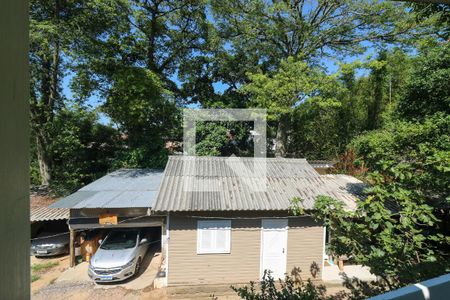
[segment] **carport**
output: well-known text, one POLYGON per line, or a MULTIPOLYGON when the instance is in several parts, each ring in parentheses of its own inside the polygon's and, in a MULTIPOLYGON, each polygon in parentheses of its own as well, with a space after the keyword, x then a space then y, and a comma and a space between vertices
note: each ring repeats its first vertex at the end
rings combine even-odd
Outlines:
POLYGON ((152 216, 151 209, 156 198, 163 174, 163 170, 153 169, 120 169, 98 179, 82 188, 76 192, 58 201, 50 206, 52 208, 70 208, 70 216, 68 222, 70 234, 70 265, 72 268, 75 264, 75 249, 74 245, 77 233, 81 231, 97 229, 130 228, 153 228, 159 233, 158 240, 162 242, 161 233, 165 232, 164 225, 164 217, 160 216, 152 216))
POLYGON ((62 231, 67 231, 67 226, 65 224, 69 218, 69 209, 53 209, 46 206, 39 207, 35 207, 31 206, 30 211, 31 237, 35 238, 37 234, 41 229, 50 227, 54 229, 58 229, 58 228, 62 231))

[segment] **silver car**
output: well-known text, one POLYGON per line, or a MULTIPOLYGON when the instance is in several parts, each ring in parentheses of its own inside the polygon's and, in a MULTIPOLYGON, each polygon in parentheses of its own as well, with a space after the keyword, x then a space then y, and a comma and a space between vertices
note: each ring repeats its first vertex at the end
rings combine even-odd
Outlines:
POLYGON ((31 241, 31 255, 38 256, 36 257, 50 256, 69 253, 69 233, 42 232, 43 233, 38 234, 36 238, 31 241))
POLYGON ((88 271, 89 276, 96 282, 112 282, 121 281, 131 277, 139 272, 141 265, 149 246, 148 240, 142 234, 139 230, 127 229, 116 230, 111 231, 101 243, 98 249, 91 259, 88 271))

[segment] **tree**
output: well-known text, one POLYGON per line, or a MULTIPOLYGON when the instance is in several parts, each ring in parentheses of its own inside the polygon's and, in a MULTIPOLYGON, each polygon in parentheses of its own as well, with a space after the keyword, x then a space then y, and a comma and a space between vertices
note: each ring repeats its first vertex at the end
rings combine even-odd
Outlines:
POLYGON ((205 10, 205 4, 202 0, 190 1, 152 1, 124 0, 116 2, 117 8, 105 23, 109 26, 107 34, 98 37, 85 45, 77 63, 79 87, 80 94, 89 94, 98 90, 106 91, 116 71, 124 67, 133 67, 146 69, 159 77, 165 88, 171 91, 176 98, 182 95, 174 78, 177 72, 190 62, 195 53, 202 52, 206 44, 208 28, 205 10))
POLYGON ((413 10, 416 14, 418 20, 423 21, 428 21, 430 25, 433 29, 437 38, 443 41, 448 41, 450 36, 450 4, 442 2, 443 3, 431 3, 432 1, 428 3, 419 3, 417 0, 417 3, 412 3, 411 6, 413 10))
POLYGON ((386 79, 386 65, 385 61, 387 56, 385 51, 380 52, 377 61, 376 59, 377 65, 373 64, 372 70, 373 80, 374 86, 373 99, 368 106, 368 110, 367 129, 372 130, 379 127, 379 117, 384 96, 383 94, 384 92, 383 86, 386 79))
POLYGON ((353 1, 334 2, 330 1, 275 1, 271 2, 235 0, 231 1, 215 0, 211 5, 217 32, 221 39, 219 46, 216 50, 217 62, 214 74, 231 88, 235 88, 247 80, 246 72, 254 72, 259 68, 265 71, 271 71, 277 68, 282 60, 292 57, 299 57, 310 64, 319 64, 324 57, 338 57, 342 55, 350 55, 363 52, 365 48, 373 43, 382 42, 394 43, 400 41, 407 44, 414 37, 422 36, 428 32, 427 24, 417 22, 414 14, 408 12, 411 8, 400 3, 353 1), (372 43, 362 44, 364 40, 372 43))
POLYGON ((250 135, 250 127, 248 122, 235 122, 197 122, 196 129, 196 155, 203 156, 228 156, 232 155, 241 156, 249 156, 253 154, 253 142, 250 135))
POLYGON ((333 124, 329 124, 330 116, 335 108, 339 107, 340 103, 335 97, 341 93, 343 88, 339 83, 334 76, 328 76, 316 68, 311 68, 304 62, 291 57, 281 63, 280 67, 277 71, 270 75, 260 72, 258 73, 248 74, 250 82, 241 87, 242 92, 248 94, 251 100, 251 105, 268 109, 269 116, 268 117, 269 121, 277 121, 276 140, 275 155, 283 157, 286 156, 288 149, 288 136, 292 111, 294 109, 299 112, 300 118, 306 117, 313 122, 314 129, 317 140, 324 141, 328 133, 327 130, 332 128, 333 124))
POLYGON ((450 117, 441 115, 429 119, 424 124, 398 121, 384 129, 367 134, 355 140, 352 144, 359 156, 363 158, 370 171, 368 179, 372 185, 367 191, 367 198, 359 203, 356 212, 351 213, 344 211, 342 203, 327 197, 323 197, 317 200, 315 217, 328 225, 332 233, 331 251, 338 255, 350 255, 359 263, 370 267, 374 274, 383 278, 390 289, 427 279, 450 271, 450 243, 448 221, 448 183, 450 143, 449 134, 450 117))
POLYGON ((30 123, 35 145, 34 149, 38 160, 41 184, 48 185, 52 182, 54 158, 50 149, 55 133, 53 129, 56 114, 65 106, 66 99, 61 85, 64 78, 73 66, 70 57, 75 56, 75 49, 84 44, 93 37, 101 35, 104 31, 104 18, 108 4, 103 2, 91 1, 40 0, 30 2, 30 48, 29 52, 30 66, 30 123))
POLYGON ((421 54, 414 62, 415 68, 407 84, 405 97, 399 102, 397 110, 401 117, 409 119, 422 119, 439 112, 450 113, 450 50, 448 43, 444 43, 429 47, 424 47, 421 54))
MULTIPOLYGON (((400 3, 382 2, 346 1, 341 2, 323 1, 275 1, 271 2, 259 1, 244 1, 238 0, 228 1, 216 0, 211 3, 217 34, 222 40, 214 50, 215 58, 210 67, 211 77, 228 85, 224 93, 226 95, 255 79, 248 76, 260 72, 269 77, 278 72, 282 64, 290 57, 303 62, 310 67, 315 67, 321 64, 323 58, 358 54, 363 52, 369 43, 362 43, 369 41, 371 45, 381 42, 393 43, 398 42, 408 43, 420 34, 428 33, 427 28, 418 22, 413 14, 408 12, 408 7, 400 3)), ((286 151, 284 143, 289 129, 288 118, 285 114, 280 114, 276 121, 277 155, 284 155, 286 151)), ((250 106, 255 103, 250 99, 246 106, 250 106)))
POLYGON ((176 135, 180 135, 174 129, 178 127, 179 117, 179 113, 175 105, 175 101, 170 92, 165 89, 158 76, 151 71, 142 68, 132 67, 126 67, 115 73, 112 78, 112 84, 107 94, 106 102, 103 106, 103 111, 111 117, 112 121, 118 124, 119 128, 125 135, 128 146, 128 149, 122 160, 121 166, 136 167, 163 167, 166 161, 167 154, 164 148, 164 141, 176 135))
POLYGON ((367 175, 363 178, 368 184, 365 198, 359 202, 356 211, 352 213, 344 210, 342 203, 328 197, 320 197, 316 203, 314 217, 328 225, 332 233, 330 250, 337 255, 348 255, 358 262, 371 268, 371 272, 383 279, 383 287, 378 285, 379 290, 395 288, 434 277, 450 271, 449 205, 448 182, 450 159, 450 117, 448 113, 448 91, 445 80, 441 81, 448 72, 448 64, 443 63, 449 54, 438 44, 435 49, 422 53, 414 62, 420 62, 420 67, 414 70, 412 76, 400 81, 407 82, 397 96, 397 112, 378 129, 358 136, 347 147, 356 154, 358 164, 363 165, 368 169, 367 175))
MULTIPOLYGON (((87 112, 84 108, 77 106, 73 106, 69 108, 62 108, 54 117, 52 124, 52 130, 51 134, 52 138, 46 146, 53 159, 51 188, 53 193, 57 195, 65 195, 74 191, 84 185, 102 176, 110 170, 118 151, 121 149, 122 145, 117 130, 110 127, 98 123, 96 112, 87 112)), ((31 164, 32 184, 39 184, 38 168, 36 152, 32 152, 31 159, 31 164)), ((35 147, 35 143, 31 142, 32 147, 35 147)), ((36 140, 32 135, 32 141, 36 140)))
POLYGON ((68 21, 66 15, 71 16, 71 7, 64 5, 59 1, 32 1, 30 4, 30 15, 31 19, 30 28, 30 51, 31 95, 30 99, 31 127, 35 137, 37 155, 39 164, 40 175, 42 184, 47 185, 51 182, 52 157, 47 147, 51 140, 50 127, 54 116, 55 110, 62 106, 62 98, 60 94, 60 81, 62 69, 62 52, 65 46, 66 37, 63 33, 68 21))
POLYGON ((310 4, 306 1, 275 1, 271 2, 257 1, 243 1, 239 0, 227 1, 217 0, 212 2, 212 10, 217 23, 217 27, 220 35, 237 56, 241 57, 241 64, 237 65, 238 69, 249 60, 254 60, 253 65, 258 65, 267 70, 278 66, 281 60, 291 57, 302 57, 309 62, 313 62, 322 57, 345 53, 352 54, 360 52, 363 47, 360 41, 385 41, 394 42, 408 38, 424 29, 416 21, 413 14, 406 13, 408 8, 402 4, 398 3, 351 1, 336 2, 328 1, 314 1, 310 4))

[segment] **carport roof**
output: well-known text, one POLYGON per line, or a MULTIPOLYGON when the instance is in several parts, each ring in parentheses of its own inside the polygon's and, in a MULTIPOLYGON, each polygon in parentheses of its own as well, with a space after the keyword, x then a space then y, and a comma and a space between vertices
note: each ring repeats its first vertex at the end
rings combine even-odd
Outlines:
POLYGON ((76 192, 60 200, 48 207, 55 208, 70 208, 74 209, 89 208, 146 208, 153 207, 163 175, 164 170, 154 169, 119 169, 85 186, 76 192))
POLYGON ((45 221, 61 220, 65 220, 69 219, 69 209, 63 208, 59 208, 39 207, 31 207, 30 210, 30 222, 45 221))

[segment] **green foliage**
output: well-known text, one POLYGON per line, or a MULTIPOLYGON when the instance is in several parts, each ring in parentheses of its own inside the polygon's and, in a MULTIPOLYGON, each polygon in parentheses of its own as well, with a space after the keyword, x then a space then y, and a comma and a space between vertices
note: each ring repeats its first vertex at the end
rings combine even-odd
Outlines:
POLYGON ((325 110, 332 108, 337 105, 331 96, 333 93, 338 94, 341 88, 334 76, 328 76, 319 70, 308 66, 304 61, 290 57, 285 60, 281 61, 280 67, 273 75, 261 73, 249 73, 248 75, 250 82, 242 86, 241 90, 251 96, 252 105, 259 107, 266 108, 269 114, 269 120, 278 120, 281 115, 291 112, 292 107, 297 107, 308 100, 313 99, 311 102, 317 101, 319 107, 325 110))
POLYGON ((150 71, 140 68, 128 67, 130 68, 124 68, 114 74, 111 88, 108 90, 106 103, 103 106, 103 110, 113 121, 119 125, 123 132, 127 134, 131 146, 142 144, 143 141, 151 141, 155 143, 161 142, 162 137, 168 137, 174 133, 170 131, 175 125, 177 121, 177 110, 173 99, 168 91, 164 89, 162 84, 157 75, 150 71))
POLYGON ((167 160, 167 152, 164 146, 164 141, 176 135, 175 129, 179 120, 179 113, 170 92, 165 89, 158 76, 152 72, 142 68, 128 67, 116 72, 112 77, 112 84, 107 95, 107 100, 102 109, 120 128, 124 134, 123 139, 128 143, 128 148, 123 150, 114 164, 117 167, 150 167, 163 168, 167 160))
POLYGON ((227 128, 218 124, 212 123, 208 123, 202 122, 198 127, 199 135, 198 133, 196 137, 198 142, 196 144, 196 155, 203 156, 220 156, 222 148, 228 143, 227 132, 228 132, 227 128))
MULTIPOLYGON (((448 225, 450 154, 450 117, 448 113, 448 92, 447 81, 448 66, 445 62, 448 57, 448 49, 435 45, 419 55, 412 63, 418 64, 410 76, 401 76, 401 69, 408 71, 409 67, 401 66, 392 70, 401 84, 400 92, 392 95, 394 100, 391 109, 398 104, 397 112, 400 119, 393 114, 385 119, 380 129, 360 135, 349 144, 349 151, 356 153, 353 162, 368 169, 365 179, 370 185, 366 190, 366 198, 360 201, 355 212, 346 211, 340 201, 327 197, 320 197, 316 202, 315 219, 325 222, 332 232, 330 251, 336 255, 347 255, 357 262, 370 267, 372 272, 384 280, 380 282, 369 284, 358 282, 347 282, 347 286, 352 290, 352 298, 362 299, 384 291, 420 281, 446 273, 450 271, 450 242, 448 225)), ((383 61, 389 61, 389 55, 369 65, 377 72, 386 66, 383 61)), ((377 78, 384 80, 384 76, 377 78)))
POLYGON ((290 299, 305 300, 333 299, 332 298, 325 295, 326 290, 325 286, 321 285, 316 286, 309 277, 306 281, 305 281, 300 278, 299 271, 294 270, 292 276, 287 275, 285 279, 278 282, 271 276, 270 272, 265 271, 262 280, 257 284, 251 281, 249 286, 239 287, 231 287, 242 299, 251 300, 270 300, 274 299, 283 300, 283 299, 290 300, 290 299))
MULTIPOLYGON (((414 15, 406 13, 408 7, 400 3, 369 1, 344 1, 337 3, 332 3, 325 1, 299 1, 291 2, 277 1, 269 2, 260 0, 256 1, 232 0, 233 1, 216 0, 211 3, 213 15, 216 19, 218 31, 224 37, 223 46, 233 49, 232 53, 237 60, 228 57, 228 61, 236 66, 227 65, 230 69, 255 71, 248 67, 258 65, 266 70, 278 67, 281 61, 291 56, 296 57, 301 57, 309 62, 313 62, 317 59, 326 56, 334 57, 338 54, 357 53, 363 51, 364 47, 360 42, 364 40, 376 42, 384 39, 406 42, 412 32, 423 32, 428 29, 417 23, 414 15)), ((246 75, 242 72, 230 74, 227 79, 235 74, 246 75)))
POLYGON ((277 140, 282 143, 281 147, 289 148, 287 136, 291 121, 286 117, 290 116, 294 121, 294 131, 290 151, 300 152, 304 149, 303 155, 312 153, 305 151, 309 147, 315 150, 317 156, 334 154, 334 149, 329 150, 330 144, 324 144, 325 141, 334 141, 336 114, 342 103, 336 98, 346 89, 338 82, 336 76, 329 76, 318 69, 309 67, 305 62, 290 57, 281 62, 280 68, 272 74, 257 73, 248 74, 250 82, 241 87, 242 92, 248 94, 251 100, 251 105, 268 109, 268 120, 274 120, 278 121, 277 140), (298 149, 299 143, 302 148, 298 149))
POLYGON ((423 200, 433 207, 443 206, 448 196, 448 182, 450 159, 450 115, 437 114, 426 119, 422 122, 397 121, 390 124, 381 130, 372 132, 355 139, 350 145, 364 161, 372 173, 373 180, 376 182, 382 174, 384 182, 394 181, 399 187, 412 191, 414 198, 423 200))
POLYGON ((52 143, 47 145, 51 152, 53 159, 52 177, 53 179, 51 185, 57 194, 66 194, 74 191, 84 185, 102 176, 111 169, 111 165, 114 160, 116 153, 121 147, 117 131, 105 125, 98 124, 95 112, 87 112, 84 108, 75 108, 69 109, 62 109, 55 117, 51 133, 53 138, 52 143))
POLYGON ((96 5, 100 7, 109 6, 110 10, 104 13, 104 24, 108 26, 108 34, 100 36, 93 36, 89 41, 82 45, 77 66, 77 75, 74 82, 80 95, 90 95, 97 90, 107 90, 115 73, 125 67, 141 68, 157 75, 163 84, 164 88, 171 91, 178 98, 181 94, 173 75, 178 73, 181 78, 188 72, 186 80, 191 78, 190 74, 201 71, 203 64, 195 64, 194 54, 207 50, 208 32, 209 28, 206 17, 205 2, 201 0, 187 1, 140 1, 122 0, 104 4, 100 0, 96 5))
POLYGON ((400 116, 410 119, 422 119, 427 116, 437 113, 437 112, 450 113, 450 49, 447 43, 440 45, 435 45, 431 47, 424 47, 420 56, 414 62, 415 68, 408 82, 406 96, 399 102, 398 111, 400 116))
POLYGON ((117 155, 112 163, 112 169, 125 168, 151 168, 164 169, 166 165, 168 158, 168 153, 166 149, 160 144, 154 144, 150 142, 149 144, 143 144, 138 146, 131 149, 127 147, 125 147, 118 151, 117 155))
POLYGON ((370 267, 373 273, 383 278, 388 288, 394 288, 433 277, 450 271, 450 240, 446 223, 446 216, 449 205, 448 185, 450 158, 450 116, 438 114, 422 123, 398 121, 380 130, 369 133, 356 139, 351 145, 369 168, 368 180, 373 185, 367 189, 367 198, 359 203, 356 212, 345 211, 342 203, 328 197, 320 197, 316 203, 315 217, 328 225, 332 233, 330 250, 337 255, 349 255, 359 263, 370 267))
POLYGON ((439 40, 444 41, 448 41, 450 36, 450 6, 444 2, 438 3, 425 3, 427 2, 420 3, 416 2, 411 4, 413 11, 416 15, 418 20, 428 23, 429 25, 434 31, 439 40))
POLYGON ((241 156, 248 156, 252 154, 253 146, 249 138, 249 125, 245 122, 197 122, 196 133, 196 155, 203 156, 228 156, 232 155, 241 156))
POLYGON ((304 214, 303 201, 304 200, 298 197, 295 197, 290 200, 290 210, 292 214, 296 216, 304 214))

